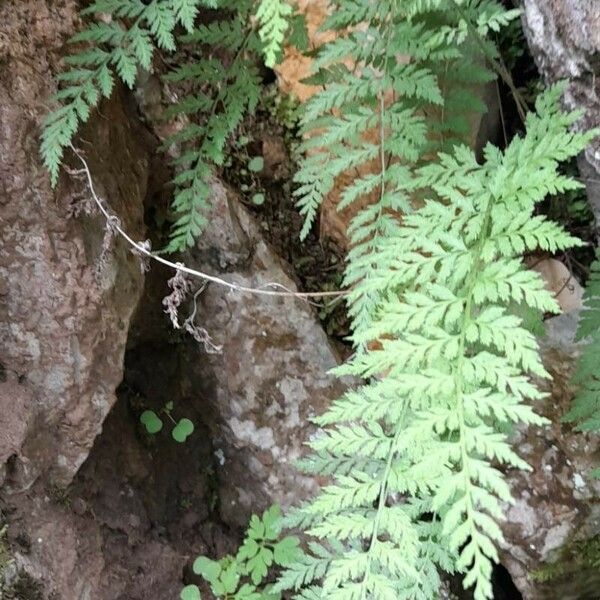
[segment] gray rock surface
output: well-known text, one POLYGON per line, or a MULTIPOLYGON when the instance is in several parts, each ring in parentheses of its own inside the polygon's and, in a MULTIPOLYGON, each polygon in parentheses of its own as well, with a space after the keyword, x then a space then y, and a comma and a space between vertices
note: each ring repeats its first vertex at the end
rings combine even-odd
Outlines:
MULTIPOLYGON (((67 38, 74 32, 76 22, 75 3, 71 1, 51 2, 27 0, 0 3, 0 208, 0 407, 0 477, 12 491, 29 487, 40 474, 66 484, 85 459, 115 399, 115 389, 122 377, 122 360, 130 318, 141 293, 142 276, 136 259, 120 242, 109 254, 104 268, 97 273, 103 238, 103 219, 82 211, 82 183, 65 175, 53 191, 39 155, 40 124, 48 109, 47 100, 56 87, 52 78, 67 38)), ((143 199, 146 193, 149 150, 143 131, 130 118, 119 94, 114 97, 82 132, 81 146, 86 153, 100 189, 132 234, 142 236, 143 199)))
MULTIPOLYGON (((597 567, 600 526, 600 484, 588 475, 598 461, 599 440, 597 436, 582 435, 559 421, 569 407, 575 391, 570 383, 575 360, 581 349, 573 341, 577 320, 575 313, 568 313, 547 322, 547 337, 544 342, 545 363, 554 380, 547 386, 550 396, 540 409, 554 424, 543 431, 533 430, 518 433, 517 443, 523 455, 533 467, 532 473, 511 476, 517 504, 507 509, 507 520, 503 527, 507 540, 503 561, 526 600, 572 600, 598 597, 600 577, 597 567)), ((584 111, 577 127, 586 130, 600 125, 600 3, 595 0, 522 0, 524 29, 531 52, 546 84, 566 79, 567 85, 564 101, 566 108, 584 111)), ((596 221, 600 224, 600 139, 596 139, 578 159, 579 168, 596 221)))
MULTIPOLYGON (((339 358, 322 328, 310 303, 298 298, 248 294, 210 283, 198 297, 196 323, 207 330, 215 345, 222 347, 221 354, 207 354, 202 344, 195 343, 183 352, 182 384, 191 405, 204 408, 204 418, 210 422, 218 465, 218 487, 221 516, 226 523, 245 526, 248 516, 275 502, 287 506, 304 498, 319 485, 316 480, 301 476, 293 464, 305 452, 305 443, 315 430, 307 419, 324 411, 325 406, 344 392, 345 385, 327 372, 339 363, 339 358)), ((181 258, 186 265, 243 287, 298 291, 289 267, 266 242, 256 222, 234 191, 215 180, 212 186, 208 224, 194 249, 181 258)), ((162 140, 179 125, 158 120, 167 97, 174 93, 160 86, 154 77, 146 77, 136 93, 139 109, 157 138, 162 140)), ((144 317, 146 325, 166 317, 149 308, 144 317)), ((163 283, 162 292, 152 291, 144 305, 157 307, 156 294, 168 294, 163 283)), ((145 335, 133 332, 132 343, 143 340, 145 335)), ((150 275, 149 287, 156 287, 155 276, 150 275)), ((270 145, 283 144, 283 139, 274 138, 270 145)), ((277 162, 267 152, 266 163, 277 162)), ((201 286, 201 281, 194 280, 194 291, 201 286)), ((181 312, 181 323, 188 313, 181 312)))
POLYGON ((590 476, 591 471, 598 466, 599 436, 580 434, 569 425, 561 423, 561 418, 568 410, 575 391, 570 382, 575 360, 581 349, 574 341, 577 322, 576 314, 568 313, 547 321, 547 335, 543 342, 544 362, 553 379, 542 384, 549 397, 538 405, 538 411, 552 422, 544 429, 532 428, 517 431, 514 440, 520 454, 533 467, 530 472, 513 471, 508 474, 515 501, 514 505, 506 507, 506 520, 501 524, 506 540, 501 557, 502 563, 509 571, 515 584, 526 600, 578 600, 596 597, 600 584, 600 573, 597 568, 597 561, 600 556, 599 536, 600 532, 600 482, 590 476))
MULTIPOLYGON (((186 369, 191 389, 197 388, 196 380, 211 380, 213 393, 208 397, 218 422, 215 443, 222 465, 219 480, 222 516, 226 522, 242 524, 249 514, 273 502, 286 506, 303 498, 318 485, 315 480, 300 476, 294 467, 313 428, 308 419, 323 411, 326 405, 343 392, 343 385, 327 372, 338 364, 338 358, 309 303, 297 298, 247 294, 210 283, 199 299, 199 323, 208 329, 215 343, 223 348, 221 354, 188 355, 186 369)), ((296 284, 287 272, 288 268, 264 241, 254 220, 236 197, 218 183, 214 183, 210 225, 185 261, 187 265, 221 276, 228 281, 242 286, 283 291, 283 287, 268 287, 274 281, 290 291, 297 291, 296 284)))
MULTIPOLYGON (((569 83, 564 97, 566 107, 570 109, 583 109, 584 113, 578 125, 584 130, 600 126, 600 3, 596 0, 522 0, 524 28, 531 52, 544 79, 550 84, 564 79, 569 83)), ((600 223, 600 137, 587 148, 578 161, 580 170, 597 223, 600 223)))

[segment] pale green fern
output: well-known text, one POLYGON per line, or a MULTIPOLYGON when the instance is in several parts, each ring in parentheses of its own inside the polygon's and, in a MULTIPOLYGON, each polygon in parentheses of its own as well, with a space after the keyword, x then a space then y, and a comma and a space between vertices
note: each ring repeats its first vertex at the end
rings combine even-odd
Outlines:
POLYGON ((92 109, 97 106, 101 98, 110 96, 114 87, 114 73, 130 88, 134 87, 138 66, 150 71, 153 55, 156 47, 169 51, 176 49, 173 32, 177 24, 192 32, 199 5, 214 6, 214 0, 153 0, 149 2, 138 0, 96 0, 81 12, 82 16, 102 14, 103 18, 91 22, 86 28, 71 39, 71 43, 85 45, 85 49, 64 59, 69 69, 57 76, 57 80, 65 85, 51 100, 60 103, 60 108, 50 113, 45 120, 42 135, 41 151, 44 163, 51 176, 52 185, 56 185, 60 165, 65 149, 71 142, 80 124, 88 119, 92 109))
POLYGON ((260 0, 255 15, 260 25, 259 34, 261 39, 264 43, 264 49, 265 63, 268 67, 272 67, 276 64, 278 56, 281 52, 286 31, 289 25, 289 21, 293 11, 291 6, 287 0, 260 0))
MULTIPOLYGON (((436 598, 440 570, 465 572, 465 587, 474 586, 476 599, 491 598, 491 571, 502 536, 497 520, 502 518, 501 502, 511 502, 510 492, 499 467, 529 468, 507 443, 507 426, 516 423, 544 425, 527 402, 543 398, 528 376, 548 377, 539 359, 537 342, 516 314, 524 308, 555 313, 559 308, 537 273, 526 270, 520 256, 540 248, 554 252, 581 244, 557 225, 534 213, 535 205, 547 195, 576 188, 578 183, 557 173, 558 162, 576 155, 594 135, 568 133, 578 115, 563 115, 558 108, 561 89, 556 87, 537 99, 536 113, 528 115, 526 137, 514 139, 504 153, 488 145, 481 165, 469 148, 455 143, 463 132, 459 122, 440 128, 440 110, 428 111, 428 107, 445 107, 438 61, 459 64, 461 46, 472 65, 477 59, 469 42, 474 23, 485 32, 484 14, 476 9, 491 6, 489 30, 502 21, 499 3, 466 2, 463 11, 454 12, 454 2, 416 0, 412 2, 338 2, 327 24, 352 31, 324 47, 316 60, 325 89, 309 102, 303 117, 308 155, 297 178, 299 203, 306 220, 305 234, 323 199, 341 173, 379 158, 379 170, 358 177, 341 192, 344 207, 377 190, 379 199, 358 212, 349 229, 352 245, 346 274, 357 354, 339 373, 362 377, 368 383, 342 397, 316 422, 326 429, 310 443, 314 454, 303 463, 307 472, 334 477, 332 482, 290 519, 290 524, 305 526, 308 534, 322 540, 280 578, 279 589, 295 589, 295 598, 354 600, 436 598), (439 131, 448 139, 452 151, 424 161, 439 131), (379 143, 367 141, 365 131, 378 127, 379 143), (349 57, 361 67, 351 71, 342 62, 349 57), (440 35, 440 21, 457 32, 440 35), (435 114, 433 129, 422 113, 435 114), (395 102, 384 100, 392 89, 395 102), (473 21, 462 25, 466 13, 473 21)), ((441 117, 446 120, 459 108, 458 103, 441 117)), ((476 67, 474 82, 483 81, 476 67)))
MULTIPOLYGON (((352 288, 350 310, 356 331, 369 324, 380 297, 385 293, 386 286, 355 286, 358 279, 374 277, 386 268, 377 249, 379 242, 392 236, 400 224, 393 211, 409 212, 417 190, 412 171, 433 152, 469 140, 472 116, 485 111, 485 106, 469 87, 480 86, 494 77, 485 67, 484 55, 470 30, 480 35, 487 29, 484 15, 477 12, 478 2, 470 2, 468 13, 478 24, 470 29, 451 1, 422 2, 386 0, 382 2, 337 2, 323 28, 350 30, 322 48, 315 61, 316 81, 325 85, 324 90, 311 99, 302 114, 302 133, 307 138, 302 147, 308 154, 296 176, 298 205, 305 220, 302 236, 306 236, 315 219, 323 198, 330 193, 341 174, 353 169, 363 172, 341 191, 340 210, 362 201, 367 194, 379 194, 379 199, 363 210, 350 225, 348 233, 353 242, 347 259, 352 268, 347 271, 345 283, 352 288), (365 134, 375 128, 379 133, 378 140, 371 141, 365 134), (364 166, 378 160, 380 167, 375 173, 364 166), (348 59, 358 65, 353 71, 346 67, 348 59)), ((497 13, 492 11, 490 17, 494 23, 498 21, 497 13)), ((500 10, 498 3, 485 2, 487 8, 493 4, 500 10)), ((490 54, 496 51, 486 41, 490 54)))
MULTIPOLYGON (((585 340, 586 344, 578 361, 573 381, 580 386, 570 411, 565 417, 565 421, 577 423, 580 430, 588 432, 600 432, 600 370, 598 360, 600 353, 600 253, 592 266, 590 276, 584 293, 584 307, 582 311, 577 334, 578 340, 585 340)), ((595 475, 600 475, 600 470, 596 470, 595 475)))

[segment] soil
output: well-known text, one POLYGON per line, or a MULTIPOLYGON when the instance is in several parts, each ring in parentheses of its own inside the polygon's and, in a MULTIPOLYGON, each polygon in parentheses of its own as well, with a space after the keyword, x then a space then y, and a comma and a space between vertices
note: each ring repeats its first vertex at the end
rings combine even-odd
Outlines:
MULTIPOLYGON (((118 397, 88 458, 69 488, 37 486, 4 502, 1 506, 2 515, 10 524, 7 540, 19 564, 26 565, 30 556, 48 568, 37 581, 21 572, 1 597, 34 600, 50 597, 61 582, 47 580, 48 573, 70 572, 64 564, 72 563, 72 569, 86 573, 90 580, 91 598, 118 600, 160 600, 177 597, 184 582, 202 584, 191 572, 191 561, 199 554, 222 556, 237 548, 241 531, 233 531, 220 521, 215 479, 218 465, 202 406, 193 406, 183 398, 179 383, 178 362, 186 345, 173 336, 166 321, 163 330, 151 330, 143 317, 134 325, 132 334, 144 340, 125 354, 125 378, 118 391, 118 397), (167 431, 154 435, 147 434, 138 419, 142 411, 150 408, 165 417, 159 410, 169 401, 174 401, 175 409, 194 421, 197 431, 183 445, 174 441, 167 431), (57 563, 64 563, 60 570, 55 568, 57 563)), ((160 297, 153 300, 160 307, 160 297)))
MULTIPOLYGON (((280 92, 275 85, 268 85, 256 114, 247 117, 240 128, 232 147, 230 160, 222 175, 225 181, 242 194, 246 205, 256 216, 266 239, 281 257, 291 265, 301 291, 315 292, 322 291, 336 291, 342 289, 345 251, 330 237, 320 237, 318 222, 304 240, 300 240, 303 219, 295 205, 293 175, 296 171, 298 158, 297 152, 298 136, 295 113, 297 105, 293 98, 280 92), (254 173, 248 166, 252 157, 263 157, 264 165, 260 171, 254 173)), ((350 324, 345 303, 342 298, 314 303, 326 333, 336 342, 336 347, 345 358, 351 352, 347 337, 350 333, 350 324)))

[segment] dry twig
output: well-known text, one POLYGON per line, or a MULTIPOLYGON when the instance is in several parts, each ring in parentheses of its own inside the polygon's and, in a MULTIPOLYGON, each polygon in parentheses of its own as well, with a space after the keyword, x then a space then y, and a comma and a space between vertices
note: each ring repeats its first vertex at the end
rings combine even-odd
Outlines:
POLYGON ((338 297, 348 295, 348 290, 315 292, 294 292, 282 284, 275 282, 270 282, 255 288, 236 284, 225 280, 221 278, 189 267, 181 263, 174 263, 151 251, 144 242, 139 243, 132 239, 124 230, 119 223, 114 222, 114 218, 96 193, 89 167, 81 152, 72 145, 69 145, 82 164, 83 169, 92 198, 108 222, 113 224, 115 230, 138 254, 159 262, 173 269, 238 292, 259 295, 283 297, 294 297, 307 301, 311 298, 338 297), (279 291, 265 288, 278 288, 285 291, 279 291))

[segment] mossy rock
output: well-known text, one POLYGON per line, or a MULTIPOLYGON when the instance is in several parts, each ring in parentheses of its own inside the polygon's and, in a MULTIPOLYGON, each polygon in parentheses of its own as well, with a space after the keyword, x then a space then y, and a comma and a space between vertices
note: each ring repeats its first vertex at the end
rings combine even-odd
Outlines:
POLYGON ((560 553, 559 557, 554 561, 545 565, 531 573, 531 578, 535 581, 541 583, 547 583, 560 579, 564 579, 572 575, 579 575, 587 569, 597 569, 600 565, 600 534, 587 540, 580 540, 571 542, 564 546, 560 553))

